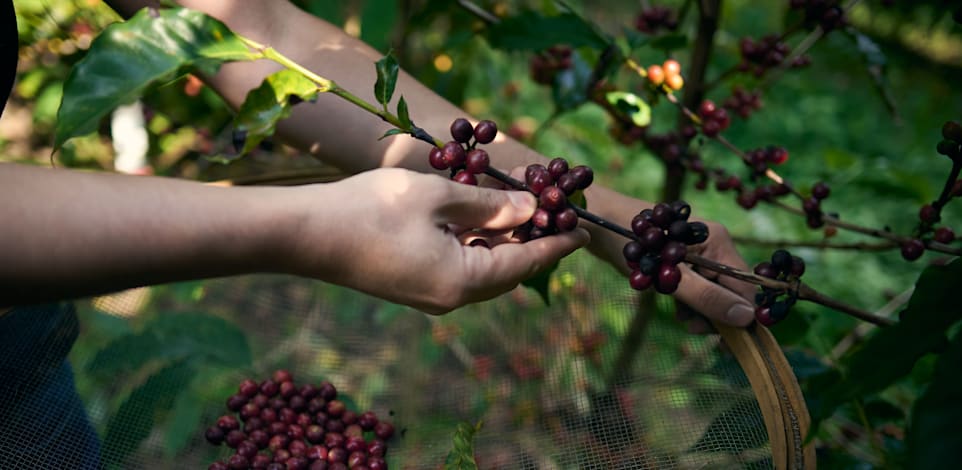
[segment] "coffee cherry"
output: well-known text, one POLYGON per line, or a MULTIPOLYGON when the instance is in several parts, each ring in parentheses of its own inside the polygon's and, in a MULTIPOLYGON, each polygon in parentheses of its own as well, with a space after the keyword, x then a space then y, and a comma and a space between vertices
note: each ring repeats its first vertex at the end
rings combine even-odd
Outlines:
POLYGON ((566 201, 566 197, 563 191, 556 186, 548 186, 540 194, 539 199, 540 207, 541 207, 548 211, 555 212, 565 207, 566 201))
POLYGON ((710 234, 708 227, 705 223, 699 222, 689 222, 689 228, 691 232, 691 237, 684 242, 689 245, 693 245, 703 243, 707 240, 710 234))
POLYGON ((721 131, 721 127, 717 121, 711 120, 705 120, 702 125, 702 132, 705 136, 710 137, 714 137, 718 135, 721 131))
POLYGON ((664 62, 662 66, 665 74, 666 75, 666 79, 674 75, 679 75, 681 70, 681 66, 675 59, 669 59, 664 62))
POLYGON ((245 457, 241 455, 235 454, 229 458, 228 463, 228 468, 233 469, 240 470, 244 470, 249 468, 250 464, 249 460, 245 457))
POLYGON ((474 132, 474 127, 466 118, 459 118, 452 122, 450 128, 450 132, 454 140, 459 143, 465 144, 469 142, 474 132))
POLYGON ((497 126, 493 121, 487 120, 481 120, 474 128, 474 136, 478 143, 483 144, 487 144, 493 141, 497 134, 497 126))
POLYGON ((251 468, 257 470, 264 470, 268 468, 271 463, 270 457, 264 454, 259 454, 254 456, 251 460, 251 468))
POLYGON ((216 461, 211 464, 208 468, 208 470, 229 470, 229 468, 228 464, 220 461, 216 461))
POLYGON ((478 183, 476 176, 468 171, 462 170, 457 173, 453 178, 453 181, 463 184, 472 186, 476 186, 478 183))
POLYGON ((662 294, 670 294, 676 291, 681 280, 681 272, 677 266, 668 264, 663 264, 659 269, 655 284, 656 291, 662 294))
POLYGON ((708 118, 713 115, 716 109, 716 106, 714 102, 710 100, 705 100, 700 103, 698 110, 698 115, 703 118, 708 118))
POLYGON ((640 243, 636 241, 630 241, 624 245, 623 250, 623 255, 627 261, 636 262, 640 261, 642 257, 646 252, 640 243))
POLYGON ((230 431, 239 429, 240 425, 239 421, 233 416, 229 415, 225 415, 218 418, 216 425, 225 433, 230 431))
POLYGON ((661 258, 663 263, 675 265, 683 261, 687 254, 687 246, 683 243, 676 241, 668 241, 661 251, 661 258))
POLYGON ((487 152, 482 149, 472 149, 467 153, 466 160, 466 169, 469 173, 476 174, 482 174, 490 167, 490 158, 487 152))
POLYGON ((686 221, 690 216, 692 210, 690 205, 686 202, 682 200, 677 200, 670 204, 671 208, 675 211, 676 220, 681 220, 686 221))
POLYGON ((571 169, 570 171, 577 183, 577 188, 582 190, 588 188, 593 182, 594 176, 593 171, 589 166, 579 165, 571 169))
POLYGON ((369 470, 387 470, 387 465, 385 460, 379 457, 369 457, 367 465, 369 470))
POLYGON ((532 174, 532 177, 527 179, 526 183, 530 191, 536 195, 540 195, 544 189, 553 185, 554 181, 549 172, 546 169, 542 171, 537 171, 532 174))
POLYGON ((557 181, 564 174, 568 173, 569 169, 568 162, 564 159, 559 157, 551 160, 547 166, 547 169, 553 178, 557 181))
POLYGON ((792 262, 790 272, 791 275, 795 277, 799 277, 803 275, 805 271, 806 267, 805 263, 803 259, 797 256, 792 256, 792 262))
POLYGON ((248 459, 252 459, 257 453, 259 449, 258 449, 257 445, 250 440, 245 440, 238 445, 236 449, 236 453, 243 456, 248 459))
POLYGON ((647 68, 647 77, 651 84, 655 86, 659 86, 664 83, 666 76, 664 69, 660 65, 652 65, 647 68))
POLYGON ((674 210, 668 204, 662 203, 658 203, 652 209, 651 220, 653 224, 661 228, 666 229, 674 222, 675 216, 674 210))
POLYGON ((442 148, 442 158, 447 166, 453 168, 459 168, 465 163, 466 155, 464 148, 459 143, 452 141, 448 141, 442 148))
POLYGON ((671 89, 676 91, 681 90, 684 86, 684 78, 680 75, 670 75, 666 77, 665 84, 671 89))
POLYGON ((537 208, 531 217, 531 221, 534 227, 542 229, 547 229, 552 226, 554 217, 552 213, 548 211, 543 208, 537 208))
MULTIPOLYGON (((285 448, 280 449, 273 451, 273 459, 275 463, 286 464, 286 461, 291 457, 291 453, 285 448)), ((286 465, 281 467, 286 469, 286 465)))
POLYGON ((922 222, 927 224, 931 224, 939 221, 940 217, 939 216, 938 211, 932 204, 927 204, 921 207, 919 214, 919 217, 922 222))
POLYGON ((242 442, 246 440, 247 438, 246 434, 242 431, 238 430, 233 430, 228 432, 226 436, 224 441, 227 446, 231 448, 236 448, 242 442))
POLYGON ((649 228, 654 227, 650 219, 650 215, 644 213, 640 213, 633 218, 631 226, 633 233, 637 236, 643 235, 645 231, 649 228))
POLYGON ((645 252, 656 252, 661 250, 666 240, 663 230, 656 227, 651 227, 640 237, 639 242, 642 246, 645 252))
POLYGON ((221 427, 216 425, 208 428, 205 433, 205 437, 208 442, 215 446, 219 445, 223 442, 225 437, 225 433, 221 427))
POLYGON ((565 173, 560 176, 557 180, 556 184, 566 195, 570 195, 574 193, 578 188, 576 179, 573 175, 569 173, 565 173))
POLYGON ((766 327, 773 326, 775 322, 771 315, 771 307, 756 307, 755 313, 755 317, 758 322, 766 327))
POLYGON ((275 396, 279 391, 277 383, 269 379, 262 382, 260 388, 261 393, 270 398, 275 396))
POLYGON ((819 200, 823 200, 827 198, 830 194, 830 188, 826 183, 822 182, 818 182, 813 186, 812 191, 812 195, 815 199, 819 200))
POLYGON ((792 259, 791 255, 788 251, 781 249, 774 251, 771 257, 771 264, 773 268, 780 272, 785 272, 791 268, 792 259))
POLYGON ((670 224, 667 231, 667 235, 669 239, 684 243, 689 240, 692 234, 690 224, 684 220, 676 220, 670 224))
POLYGON ((449 168, 449 164, 447 162, 444 158, 443 153, 441 149, 437 147, 432 147, 429 153, 429 163, 431 167, 437 170, 445 170, 449 168))
POLYGON ((248 398, 252 398, 257 395, 259 391, 259 387, 257 383, 250 379, 246 379, 241 382, 238 388, 238 392, 239 394, 248 398))
POLYGON ((778 271, 771 263, 767 262, 762 262, 757 265, 754 269, 754 273, 759 276, 772 279, 776 279, 778 275, 778 271))
POLYGON ((258 429, 250 432, 248 436, 251 442, 252 442, 256 445, 258 449, 263 449, 268 447, 271 436, 265 431, 258 429))
POLYGON ((632 288, 636 290, 642 291, 648 289, 654 282, 654 276, 642 273, 642 272, 637 270, 631 272, 629 276, 629 283, 632 288))
POLYGON ((558 229, 563 232, 569 232, 577 228, 579 220, 578 216, 574 209, 570 208, 566 208, 555 215, 555 224, 558 229))
POLYGON ((379 438, 385 440, 390 439, 393 435, 395 430, 393 425, 387 422, 381 421, 375 426, 374 431, 375 435, 379 438))
POLYGON ((237 412, 241 410, 248 402, 248 397, 239 393, 228 398, 226 405, 229 410, 237 412))
POLYGON ((908 261, 914 261, 921 257, 925 249, 923 242, 917 239, 913 239, 907 242, 906 242, 901 245, 901 253, 903 258, 908 261))
POLYGON ((962 144, 962 126, 957 122, 951 121, 947 121, 942 128, 942 135, 944 139, 950 140, 960 144, 962 144))
POLYGON ((936 149, 939 154, 951 157, 954 157, 960 154, 960 144, 954 141, 948 140, 947 139, 939 142, 936 149))
POLYGON ((955 239, 955 235, 952 229, 945 227, 941 227, 936 230, 933 237, 935 241, 945 244, 952 243, 955 239))

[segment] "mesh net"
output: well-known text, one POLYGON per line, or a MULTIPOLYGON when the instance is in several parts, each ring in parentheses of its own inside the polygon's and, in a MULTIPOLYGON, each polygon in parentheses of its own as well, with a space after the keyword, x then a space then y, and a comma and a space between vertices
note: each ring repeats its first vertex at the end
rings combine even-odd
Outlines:
POLYGON ((480 468, 585 469, 691 468, 772 468, 771 452, 759 406, 743 371, 715 336, 690 336, 674 318, 666 298, 647 303, 627 288, 625 279, 584 254, 567 258, 548 284, 552 303, 547 307, 534 291, 521 288, 492 301, 466 307, 441 318, 429 316, 344 289, 295 277, 262 275, 151 287, 76 303, 76 308, 19 309, 0 318, 3 423, 0 427, 0 467, 9 468, 202 468, 232 452, 206 443, 203 431, 227 410, 224 403, 244 377, 260 381, 279 368, 290 370, 298 383, 331 381, 351 409, 373 411, 397 427, 386 457, 390 468, 440 468, 450 450, 457 423, 483 423, 474 443, 480 468))

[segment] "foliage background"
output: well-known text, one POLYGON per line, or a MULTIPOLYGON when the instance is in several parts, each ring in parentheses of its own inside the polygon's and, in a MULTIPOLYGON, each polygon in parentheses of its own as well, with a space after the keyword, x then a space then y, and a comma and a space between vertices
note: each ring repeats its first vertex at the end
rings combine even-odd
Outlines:
MULTIPOLYGON (((879 43, 886 60, 884 89, 896 107, 893 113, 875 84, 854 41, 834 33, 812 48, 812 66, 785 74, 764 95, 765 108, 746 123, 737 119, 725 135, 743 149, 772 144, 786 146, 792 158, 779 172, 802 185, 824 179, 834 188, 827 210, 840 212, 843 219, 905 233, 914 226, 918 207, 938 196, 949 162, 934 152, 942 122, 962 117, 962 34, 939 2, 916 2, 889 7, 868 0, 853 7, 852 24, 879 43)), ((384 51, 393 49, 404 68, 474 116, 493 119, 518 135, 528 135, 552 114, 551 93, 528 79, 527 54, 494 51, 477 33, 479 21, 452 2, 408 0, 402 2, 347 0, 339 2, 304 0, 297 3, 384 51)), ((17 0, 22 55, 15 95, 0 121, 0 160, 47 164, 62 82, 95 33, 118 18, 98 0, 17 0)), ((150 161, 156 174, 210 180, 281 167, 310 168, 317 163, 279 145, 226 166, 211 155, 230 159, 230 113, 215 94, 186 77, 154 89, 145 98, 151 142, 150 161)), ((909 376, 881 394, 842 408, 819 434, 824 466, 895 466, 903 453, 906 414, 934 371, 934 356, 922 360, 909 376)), ((532 146, 548 156, 558 155, 596 168, 597 182, 650 201, 659 199, 664 173, 661 162, 640 147, 624 148, 609 137, 607 117, 596 107, 584 106, 558 119, 532 146)), ((912 286, 926 264, 940 259, 931 253, 915 264, 904 263, 897 252, 849 252, 800 249, 792 251, 808 260, 807 282, 829 294, 871 311, 881 309, 912 286)), ((800 380, 835 363, 844 351, 857 347, 866 331, 855 330, 856 321, 821 307, 801 303, 788 320, 772 329, 796 364, 800 380)), ((748 213, 737 207, 729 194, 694 191, 689 180, 682 191, 698 215, 723 222, 742 242, 739 248, 750 264, 766 259, 772 248, 756 246, 755 240, 821 240, 821 232, 809 230, 802 219, 763 206, 748 213)), ((738 61, 738 38, 781 32, 789 22, 785 2, 729 1, 725 3, 709 77, 716 76, 738 61)), ((97 134, 74 141, 54 157, 56 164, 87 169, 111 170, 112 152, 105 127, 97 134)), ((79 362, 129 328, 92 306, 75 354, 79 362)), ((617 33, 639 9, 637 1, 612 1, 597 9, 587 2, 570 2, 608 32, 617 33)), ((206 294, 202 284, 154 288, 148 299, 202 299, 206 294)), ((741 165, 717 145, 705 144, 703 159, 737 170, 741 165)), ((491 11, 508 14, 546 5, 534 2, 479 2, 491 11)), ((163 315, 168 302, 149 300, 137 310, 135 325, 163 315)), ((676 111, 665 102, 654 107, 655 128, 669 129, 677 122, 676 111)), ((89 400, 113 400, 116 408, 126 395, 98 389, 98 381, 81 386, 89 400)), ((636 60, 642 64, 663 61, 665 52, 643 48, 636 60)), ((962 210, 950 204, 942 220, 961 229, 962 210)), ((728 83, 708 94, 720 102, 730 91, 728 83)), ((857 241, 862 239, 842 232, 835 241, 857 241)), ((673 53, 685 65, 688 53, 682 48, 673 53)), ((329 293, 330 298, 351 297, 343 293, 329 293)), ((608 267, 592 266, 600 272, 610 274, 608 267)), ((297 331, 299 323, 291 320, 290 331, 297 331)), ((671 306, 662 305, 666 319, 671 306)))

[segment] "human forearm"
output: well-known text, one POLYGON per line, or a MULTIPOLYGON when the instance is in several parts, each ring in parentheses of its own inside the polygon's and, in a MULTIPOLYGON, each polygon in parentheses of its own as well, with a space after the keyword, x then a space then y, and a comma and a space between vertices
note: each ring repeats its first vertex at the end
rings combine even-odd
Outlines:
POLYGON ((0 305, 76 297, 154 283, 280 269, 279 241, 288 236, 280 230, 294 226, 295 213, 273 202, 284 188, 220 188, 176 180, 54 170, 3 163, 0 167, 0 220, 7 221, 0 237, 4 261, 0 266, 0 305))

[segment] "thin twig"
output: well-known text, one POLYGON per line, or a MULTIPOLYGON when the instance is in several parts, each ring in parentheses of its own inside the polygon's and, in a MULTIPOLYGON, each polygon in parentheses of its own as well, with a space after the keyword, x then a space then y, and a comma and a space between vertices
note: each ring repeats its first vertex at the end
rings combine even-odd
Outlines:
POLYGON ((832 242, 826 239, 818 241, 792 240, 765 240, 748 237, 732 236, 734 243, 769 248, 784 248, 789 247, 840 250, 873 251, 887 251, 898 247, 898 244, 892 242, 870 243, 863 242, 845 243, 840 243, 832 242))

